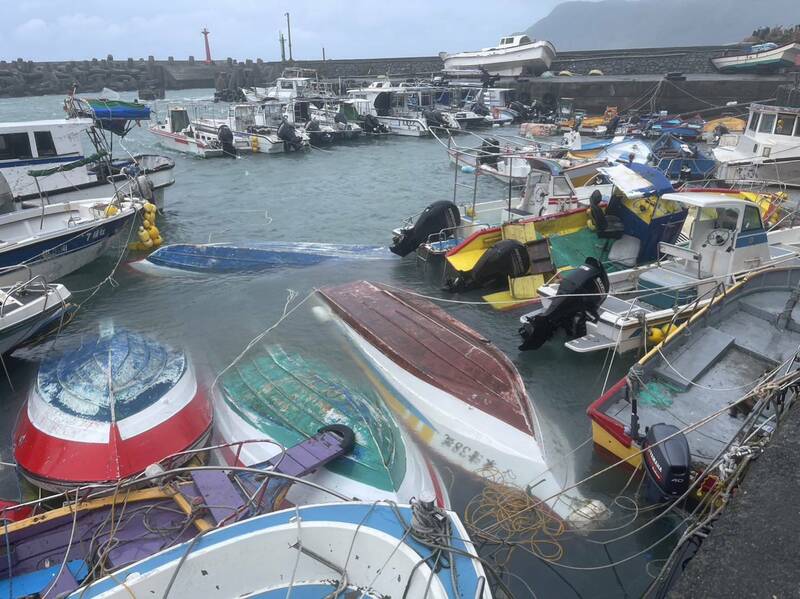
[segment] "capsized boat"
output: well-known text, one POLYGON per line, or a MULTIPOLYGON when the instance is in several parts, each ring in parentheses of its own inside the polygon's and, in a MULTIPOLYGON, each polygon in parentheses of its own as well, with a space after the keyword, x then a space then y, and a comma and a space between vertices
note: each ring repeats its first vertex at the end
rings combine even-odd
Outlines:
POLYGON ((364 281, 320 290, 324 304, 315 312, 321 321, 334 323, 350 343, 349 350, 355 360, 368 368, 397 398, 388 405, 399 419, 423 442, 444 459, 472 473, 488 475, 496 470, 507 474, 508 483, 531 491, 561 518, 576 526, 584 526, 605 509, 601 504, 564 493, 561 484, 547 464, 540 426, 520 375, 509 359, 486 339, 433 304, 411 293, 364 281))
POLYGON ((532 40, 528 35, 514 35, 501 38, 498 46, 475 51, 448 54, 441 53, 445 71, 456 71, 464 69, 480 69, 492 75, 498 75, 515 77, 525 74, 539 74, 549 69, 550 65, 556 54, 555 48, 550 42, 542 40, 532 40))
POLYGON ((149 469, 150 479, 135 486, 131 483, 115 485, 69 501, 64 505, 50 510, 35 501, 36 513, 30 515, 30 505, 3 502, 4 525, 0 529, 0 542, 8 551, 0 566, 0 594, 11 596, 63 597, 74 591, 81 597, 91 583, 174 545, 191 540, 211 530, 285 507, 284 497, 291 486, 307 484, 302 477, 347 453, 352 436, 345 426, 332 430, 324 430, 309 439, 288 448, 273 460, 258 465, 251 470, 227 472, 222 469, 186 467, 180 472, 166 471, 157 464, 149 469))
MULTIPOLYGON (((14 432, 13 451, 20 472, 35 485, 48 490, 61 490, 91 483, 113 483, 142 473, 149 465, 204 444, 210 435, 212 418, 211 407, 203 389, 199 387, 192 367, 186 355, 146 337, 124 330, 104 332, 59 356, 47 358, 40 367, 36 381, 20 414, 14 432)), ((187 456, 172 461, 179 463, 187 456)))
POLYGON ((747 274, 764 268, 795 263, 800 255, 800 227, 766 231, 758 204, 723 193, 696 192, 666 193, 661 200, 680 204, 690 213, 685 217, 691 224, 687 242, 674 243, 662 241, 657 244, 658 261, 643 266, 607 273, 601 264, 588 262, 572 273, 564 275, 561 283, 555 282, 538 288, 543 307, 521 317, 522 349, 537 349, 563 327, 567 334, 566 347, 580 353, 597 351, 611 348, 620 353, 646 348, 653 343, 652 329, 686 319, 747 274))
POLYGON ((163 596, 171 592, 176 597, 227 597, 256 596, 266 599, 293 597, 313 598, 343 596, 370 599, 412 597, 435 599, 491 599, 492 595, 483 567, 464 527, 455 513, 436 509, 421 503, 397 505, 351 502, 336 504, 310 505, 259 516, 205 534, 194 543, 177 545, 121 570, 74 594, 88 599, 163 596), (264 560, 264 549, 269 547, 269 560, 264 560), (429 531, 422 522, 434 524, 429 531))
POLYGON ((766 72, 775 71, 783 67, 791 67, 797 65, 800 58, 800 43, 791 43, 780 46, 770 42, 762 44, 757 44, 749 48, 744 52, 730 56, 726 55, 712 59, 712 63, 716 69, 723 73, 742 72, 766 72))
POLYGON ((125 241, 125 236, 130 234, 137 213, 143 204, 135 198, 109 198, 83 200, 47 205, 40 208, 30 208, 0 215, 0 285, 8 285, 29 279, 33 276, 42 276, 51 283, 92 262, 116 244, 125 241))
MULTIPOLYGON (((355 434, 353 450, 350 454, 310 475, 308 479, 348 497, 371 501, 384 500, 406 502, 423 492, 429 495, 441 506, 449 505, 446 491, 435 469, 398 425, 379 395, 389 403, 395 400, 382 389, 373 389, 365 378, 363 383, 334 371, 321 360, 304 358, 296 353, 289 353, 278 345, 257 348, 254 355, 239 362, 221 377, 214 396, 215 424, 215 441, 226 445, 220 452, 223 462, 232 465, 250 465, 274 458, 282 446, 288 446, 313 436, 320 428, 333 424, 348 426, 355 434), (250 443, 237 447, 235 442, 265 438, 273 443, 250 443)), ((293 490, 289 498, 295 505, 333 500, 332 496, 301 485, 293 490)))
POLYGON ((30 338, 35 336, 50 324, 56 322, 69 310, 70 292, 65 286, 57 284, 46 284, 42 278, 33 278, 29 280, 10 287, 0 287, 0 356, 11 350, 30 338))
POLYGON ((785 397, 786 377, 797 379, 800 342, 799 306, 800 268, 776 267, 753 273, 734 285, 669 335, 666 341, 645 355, 627 375, 592 404, 587 411, 592 423, 592 435, 596 448, 636 467, 644 465, 655 501, 674 500, 691 491, 691 497, 699 499, 723 487, 749 456, 760 454, 763 442, 777 426, 776 417, 786 411, 792 392, 785 397), (750 451, 749 444, 756 444, 754 455, 750 451))
POLYGON ((673 180, 699 180, 708 179, 712 176, 717 165, 716 160, 694 144, 690 145, 671 134, 666 133, 653 144, 651 150, 652 154, 651 163, 673 180))
POLYGON ((329 260, 375 260, 386 259, 391 256, 386 247, 362 245, 334 244, 303 242, 256 242, 246 245, 237 245, 226 243, 196 244, 172 244, 161 247, 144 258, 130 263, 133 268, 151 274, 169 274, 175 271, 202 273, 207 272, 248 272, 284 268, 297 268, 316 265, 329 260))

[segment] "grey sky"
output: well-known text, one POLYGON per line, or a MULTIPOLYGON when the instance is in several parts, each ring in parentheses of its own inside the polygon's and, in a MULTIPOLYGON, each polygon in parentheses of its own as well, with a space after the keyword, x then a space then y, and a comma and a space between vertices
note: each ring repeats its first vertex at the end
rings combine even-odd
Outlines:
POLYGON ((131 2, 44 0, 0 0, 0 59, 64 60, 103 57, 110 53, 117 58, 156 56, 162 59, 170 55, 180 59, 203 56, 201 29, 208 26, 214 58, 262 58, 267 60, 279 58, 278 31, 285 28, 284 12, 291 11, 294 58, 320 58, 323 45, 329 58, 430 55, 443 51, 459 51, 494 45, 502 35, 527 28, 562 0, 403 0, 397 3, 374 0, 349 0, 345 2, 318 0, 137 0, 131 2))

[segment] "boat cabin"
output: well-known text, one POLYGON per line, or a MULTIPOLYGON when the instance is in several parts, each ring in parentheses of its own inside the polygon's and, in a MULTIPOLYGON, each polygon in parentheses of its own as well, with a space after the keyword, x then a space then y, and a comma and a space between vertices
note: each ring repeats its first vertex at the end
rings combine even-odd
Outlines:
MULTIPOLYGON (((0 123, 0 171, 10 186, 13 195, 16 200, 38 197, 36 181, 28 174, 28 170, 53 168, 82 159, 86 156, 81 141, 83 135, 93 126, 92 119, 59 119, 49 120, 0 123)), ((97 181, 97 176, 91 172, 89 168, 81 167, 71 171, 40 178, 39 185, 43 193, 71 186, 91 185, 97 181)))
POLYGON ((167 122, 169 123, 169 131, 172 133, 181 133, 190 127, 191 121, 187 109, 183 107, 171 107, 168 112, 167 122))
POLYGON ((526 35, 514 35, 501 38, 499 44, 495 49, 502 49, 516 47, 528 44, 533 43, 530 37, 526 35))
POLYGON ((750 159, 775 160, 800 157, 800 108, 751 104, 746 129, 742 135, 728 134, 721 136, 718 148, 715 149, 715 157, 721 161, 743 160, 750 159))

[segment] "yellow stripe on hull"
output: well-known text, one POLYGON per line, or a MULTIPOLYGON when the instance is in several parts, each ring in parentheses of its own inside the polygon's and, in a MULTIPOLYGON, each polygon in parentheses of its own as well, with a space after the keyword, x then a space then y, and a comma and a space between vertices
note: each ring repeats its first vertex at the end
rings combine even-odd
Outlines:
POLYGON ((619 441, 607 431, 594 421, 592 421, 592 435, 595 445, 602 448, 618 458, 626 460, 629 464, 635 468, 639 468, 642 464, 642 456, 639 452, 641 450, 634 445, 627 447, 619 441))
POLYGON ((456 253, 446 258, 449 265, 459 272, 470 272, 475 265, 484 253, 502 239, 502 233, 499 231, 479 235, 466 244, 456 253))

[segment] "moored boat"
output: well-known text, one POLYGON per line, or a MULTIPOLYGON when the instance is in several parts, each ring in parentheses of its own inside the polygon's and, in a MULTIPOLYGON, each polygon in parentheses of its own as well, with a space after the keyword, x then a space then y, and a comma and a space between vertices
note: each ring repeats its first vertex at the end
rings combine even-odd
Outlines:
POLYGON ((159 119, 147 129, 153 134, 157 136, 161 144, 173 150, 194 155, 202 158, 219 157, 223 156, 224 152, 218 132, 212 134, 201 131, 196 131, 192 123, 186 108, 179 106, 174 106, 169 108, 162 123, 159 119))
POLYGON ((563 492, 563 487, 547 464, 540 426, 520 375, 509 359, 485 338, 428 301, 408 292, 363 281, 320 290, 324 304, 315 312, 320 319, 332 321, 351 344, 349 351, 355 360, 372 371, 385 386, 394 392, 397 402, 389 405, 401 421, 423 442, 444 459, 472 473, 487 474, 494 469, 506 473, 510 484, 528 490, 566 521, 577 526, 585 525, 605 509, 601 505, 563 492))
MULTIPOLYGON (((210 435, 212 418, 211 407, 203 389, 198 385, 192 365, 184 353, 132 332, 120 330, 106 332, 59 356, 47 358, 40 367, 36 381, 20 414, 14 433, 14 455, 21 473, 35 485, 50 490, 60 490, 90 483, 113 483, 142 473, 149 465, 204 444, 210 435)), ((174 458, 173 464, 185 460, 186 456, 174 458)))
POLYGON ((757 72, 774 71, 782 68, 795 66, 800 58, 800 43, 791 43, 780 46, 770 42, 754 45, 744 52, 730 56, 724 56, 712 59, 712 63, 716 69, 723 73, 753 71, 757 72))
POLYGON ((351 502, 338 504, 311 505, 260 516, 205 534, 194 543, 178 545, 119 571, 75 594, 87 599, 95 597, 163 596, 170 592, 177 597, 223 596, 234 597, 249 595, 265 598, 356 596, 366 599, 413 597, 433 599, 491 599, 492 595, 483 567, 464 527, 455 513, 438 510, 420 502, 402 505, 351 502), (269 547, 269 560, 264 559, 264 547, 269 547))
MULTIPOLYGON (((231 465, 250 465, 274 458, 282 446, 292 445, 312 436, 322 427, 334 423, 347 425, 354 432, 354 446, 350 454, 310 475, 308 479, 342 495, 371 501, 382 500, 405 502, 422 493, 435 497, 437 505, 448 506, 446 491, 434 467, 399 426, 381 397, 390 402, 395 400, 383 390, 337 372, 318 359, 307 359, 274 345, 253 349, 255 353, 236 364, 221 377, 218 388, 214 390, 215 442, 225 445, 219 452, 224 463, 231 465), (249 443, 238 448, 234 443, 251 439, 269 440, 273 443, 249 443)), ((297 504, 316 503, 334 499, 308 486, 300 486, 292 490, 288 499, 297 504)))
POLYGON ((71 294, 67 288, 58 284, 48 284, 40 277, 35 277, 29 280, 10 287, 0 287, 0 356, 11 350, 38 333, 50 323, 57 321, 68 311, 71 294))

